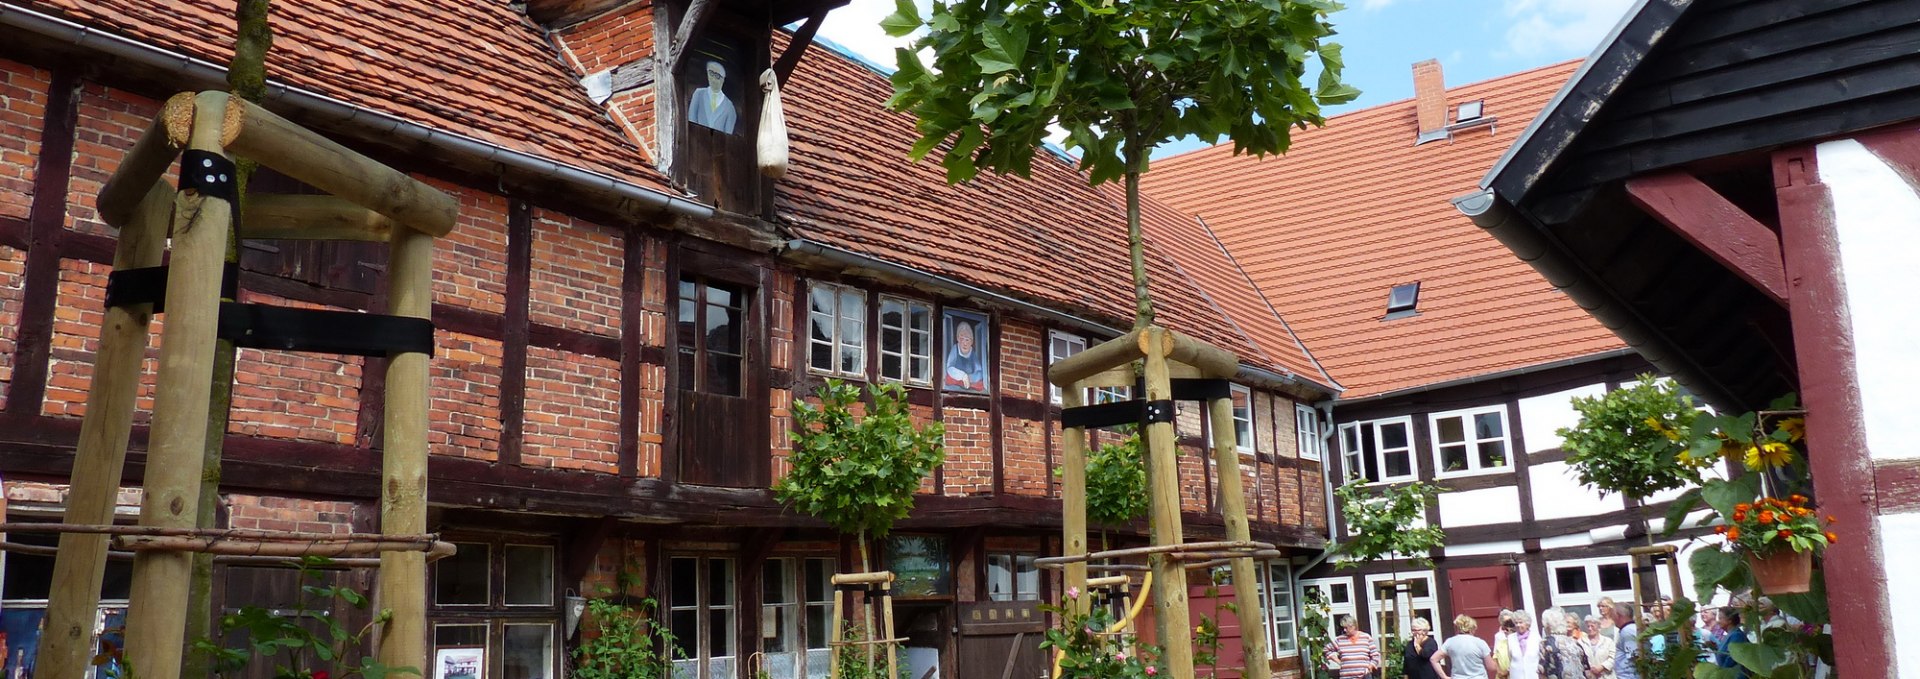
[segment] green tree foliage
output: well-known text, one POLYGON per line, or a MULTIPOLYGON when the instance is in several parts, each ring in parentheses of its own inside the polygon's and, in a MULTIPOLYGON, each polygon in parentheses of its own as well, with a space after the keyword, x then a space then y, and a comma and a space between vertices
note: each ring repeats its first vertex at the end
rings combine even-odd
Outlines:
POLYGON ((1690 456, 1691 442, 1686 439, 1698 410, 1690 397, 1680 394, 1671 383, 1657 383, 1652 375, 1642 375, 1638 381, 1598 397, 1573 398, 1572 404, 1582 417, 1575 427, 1557 430, 1568 453, 1567 462, 1576 472, 1581 482, 1598 489, 1640 499, 1661 491, 1698 485, 1701 481, 1699 461, 1690 456))
POLYGON ((1145 515, 1148 509, 1147 478, 1138 433, 1134 431, 1125 439, 1115 443, 1106 443, 1088 457, 1086 471, 1087 519, 1095 524, 1107 527, 1118 527, 1145 515))
POLYGON ((819 390, 819 406, 797 400, 794 405, 793 449, 789 459, 791 471, 773 486, 778 499, 796 510, 821 519, 843 533, 860 535, 863 554, 867 536, 885 537, 895 522, 910 512, 921 481, 944 459, 943 430, 939 423, 915 427, 903 388, 893 384, 870 386, 867 392, 872 402, 865 407, 865 416, 855 419, 855 406, 860 400, 859 388, 831 379, 819 390))
POLYGON ((924 28, 927 32, 908 48, 898 49, 892 109, 914 113, 920 136, 910 153, 917 161, 939 149, 949 182, 967 181, 983 169, 1026 176, 1036 152, 1055 124, 1067 132, 1066 147, 1076 151, 1092 185, 1125 178, 1138 326, 1153 322, 1139 228, 1138 182, 1152 150, 1166 141, 1192 135, 1209 142, 1232 138, 1237 153, 1268 154, 1286 150, 1291 127, 1322 124, 1321 106, 1350 101, 1360 93, 1339 80, 1344 63, 1327 15, 1341 6, 1328 0, 1033 0, 937 0, 924 18, 911 0, 898 0, 898 11, 882 23, 890 35, 902 38, 924 28), (1314 87, 1304 82, 1310 58, 1318 61, 1321 71, 1314 87), (922 63, 916 52, 930 49, 933 64, 922 63))
POLYGON ((1430 526, 1415 528, 1416 521, 1424 515, 1425 507, 1437 498, 1438 488, 1425 483, 1416 482, 1398 486, 1370 485, 1357 479, 1340 486, 1334 491, 1351 537, 1337 546, 1336 553, 1350 558, 1336 564, 1336 568, 1348 568, 1379 560, 1405 556, 1423 568, 1432 568, 1429 552, 1444 545, 1445 535, 1442 529, 1430 526))

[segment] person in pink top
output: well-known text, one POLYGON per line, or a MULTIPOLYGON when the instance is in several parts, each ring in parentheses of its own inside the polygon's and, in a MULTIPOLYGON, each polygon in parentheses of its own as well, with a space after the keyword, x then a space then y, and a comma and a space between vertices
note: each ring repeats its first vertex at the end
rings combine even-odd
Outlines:
POLYGON ((1381 655, 1371 636, 1358 628, 1357 620, 1351 615, 1344 615, 1339 619, 1343 631, 1326 650, 1326 665, 1340 679, 1362 679, 1381 668, 1381 655))

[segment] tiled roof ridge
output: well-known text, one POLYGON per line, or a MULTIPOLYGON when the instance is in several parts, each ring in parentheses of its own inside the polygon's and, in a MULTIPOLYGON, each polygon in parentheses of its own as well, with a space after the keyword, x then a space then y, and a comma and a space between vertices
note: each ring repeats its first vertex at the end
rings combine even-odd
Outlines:
MULTIPOLYGON (((1338 389, 1343 388, 1293 330, 1288 322, 1264 291, 1255 283, 1250 275, 1206 221, 1197 215, 1192 215, 1193 220, 1206 234, 1238 273, 1263 306, 1267 308, 1299 350, 1318 371, 1320 377, 1325 383, 1338 389)), ((1141 200, 1151 200, 1151 198, 1143 195, 1141 200)), ((1169 211, 1180 213, 1168 206, 1169 211)))
MULTIPOLYGON (((1581 62, 1582 58, 1573 58, 1467 83, 1447 86, 1445 92, 1450 95, 1458 91, 1492 86, 1505 81, 1520 79, 1563 68, 1569 64, 1581 62)), ((1336 121, 1383 113, 1389 110, 1412 105, 1415 100, 1412 96, 1340 113, 1326 118, 1324 124, 1317 127, 1323 129, 1333 127, 1336 121)), ((1180 164, 1196 161, 1198 157, 1212 152, 1219 151, 1231 154, 1233 146, 1229 141, 1188 150, 1151 161, 1157 166, 1169 162, 1180 164)))

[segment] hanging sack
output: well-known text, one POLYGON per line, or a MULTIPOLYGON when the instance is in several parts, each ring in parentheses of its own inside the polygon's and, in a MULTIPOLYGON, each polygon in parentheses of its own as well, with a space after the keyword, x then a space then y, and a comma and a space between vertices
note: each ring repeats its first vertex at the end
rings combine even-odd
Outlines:
POLYGON ((786 173, 789 163, 789 141, 779 92, 778 77, 774 69, 767 69, 758 78, 764 93, 762 111, 756 145, 758 166, 763 175, 779 180, 786 173))

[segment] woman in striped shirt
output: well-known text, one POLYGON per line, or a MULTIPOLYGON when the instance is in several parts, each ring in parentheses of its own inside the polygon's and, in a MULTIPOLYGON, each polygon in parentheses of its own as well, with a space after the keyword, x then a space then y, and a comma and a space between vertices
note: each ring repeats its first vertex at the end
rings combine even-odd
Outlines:
POLYGON ((1363 679, 1381 668, 1381 655, 1370 634, 1359 630, 1356 618, 1351 614, 1340 617, 1340 623, 1343 631, 1326 650, 1326 665, 1340 679, 1363 679))

